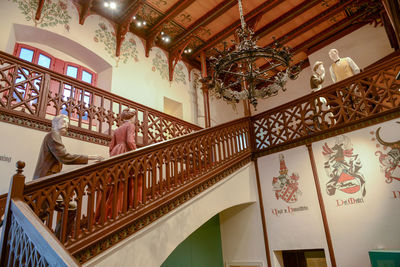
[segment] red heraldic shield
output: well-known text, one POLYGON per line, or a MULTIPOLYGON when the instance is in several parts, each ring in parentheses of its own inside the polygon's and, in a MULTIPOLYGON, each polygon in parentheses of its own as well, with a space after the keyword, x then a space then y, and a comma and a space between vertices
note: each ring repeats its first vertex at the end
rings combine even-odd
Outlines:
POLYGON ((360 189, 360 185, 357 179, 355 179, 355 177, 345 172, 342 172, 338 180, 338 183, 343 184, 338 189, 346 193, 351 194, 358 192, 360 189))
POLYGON ((281 191, 279 193, 280 198, 289 203, 292 203, 297 201, 298 191, 297 193, 298 188, 297 185, 293 184, 290 184, 286 183, 283 187, 281 191))

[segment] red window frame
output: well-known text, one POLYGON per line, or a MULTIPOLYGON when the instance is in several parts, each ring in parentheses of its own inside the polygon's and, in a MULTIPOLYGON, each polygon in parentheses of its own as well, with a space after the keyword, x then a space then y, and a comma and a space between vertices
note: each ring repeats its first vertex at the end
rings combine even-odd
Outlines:
MULTIPOLYGON (((42 50, 31 46, 26 44, 16 43, 14 49, 14 56, 19 57, 22 49, 23 48, 33 51, 33 55, 31 63, 38 64, 40 54, 50 58, 50 64, 49 69, 67 76, 89 84, 96 87, 97 81, 97 74, 91 70, 78 64, 71 62, 65 61, 61 59, 57 58, 42 50), (68 66, 77 67, 77 77, 74 77, 67 75, 68 66), (93 76, 91 83, 82 80, 83 70, 93 76)), ((73 97, 75 101, 79 101, 82 97, 82 89, 76 88, 72 88, 69 97, 73 97)), ((89 92, 85 92, 85 95, 82 100, 84 101, 85 97, 89 97, 89 101, 86 103, 89 104, 92 102, 92 94, 89 92)), ((55 111, 49 106, 46 113, 53 115, 55 115, 55 111)), ((78 115, 76 112, 73 114, 71 114, 70 119, 74 120, 78 120, 78 115)), ((70 86, 65 83, 62 93, 64 97, 64 90, 70 90, 65 87, 70 86)), ((55 85, 53 89, 51 82, 50 89, 57 90, 58 94, 58 86, 55 85)), ((87 115, 83 115, 82 121, 87 121, 87 115)), ((60 112, 65 114, 62 109, 60 112)), ((24 96, 28 95, 26 92, 24 96)))

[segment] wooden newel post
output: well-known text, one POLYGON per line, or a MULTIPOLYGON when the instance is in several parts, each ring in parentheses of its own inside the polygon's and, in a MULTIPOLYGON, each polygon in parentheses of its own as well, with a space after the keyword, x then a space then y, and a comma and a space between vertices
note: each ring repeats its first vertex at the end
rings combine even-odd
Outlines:
POLYGON ((7 244, 8 236, 11 224, 11 213, 10 209, 11 203, 11 199, 23 199, 23 194, 25 182, 25 177, 22 173, 25 166, 25 162, 21 161, 16 162, 17 172, 13 177, 10 183, 10 187, 7 199, 6 207, 4 215, 3 225, 2 230, 0 244, 0 267, 4 263, 6 263, 7 249, 7 244))

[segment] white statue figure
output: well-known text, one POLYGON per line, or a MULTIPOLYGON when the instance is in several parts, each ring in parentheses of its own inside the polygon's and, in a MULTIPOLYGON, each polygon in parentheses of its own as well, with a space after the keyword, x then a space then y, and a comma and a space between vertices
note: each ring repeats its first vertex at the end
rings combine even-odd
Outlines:
MULTIPOLYGON (((310 85, 311 89, 315 92, 321 89, 322 89, 322 83, 324 82, 325 74, 325 69, 323 65, 323 62, 319 61, 316 61, 312 68, 313 74, 310 79, 310 85)), ((326 112, 330 110, 330 106, 327 104, 327 100, 323 97, 318 97, 320 98, 315 99, 314 106, 315 109, 314 112, 323 118, 318 118, 317 123, 320 125, 323 119, 326 123, 330 123, 333 118, 333 114, 330 112, 326 112)))
POLYGON ((352 59, 348 57, 342 58, 339 57, 339 54, 337 49, 331 49, 329 52, 329 56, 334 62, 330 67, 330 72, 333 82, 338 82, 361 72, 359 68, 352 59))
POLYGON ((313 74, 310 79, 310 86, 313 91, 317 91, 321 89, 322 87, 322 83, 324 82, 325 74, 325 69, 322 62, 320 61, 316 61, 313 67, 313 74))

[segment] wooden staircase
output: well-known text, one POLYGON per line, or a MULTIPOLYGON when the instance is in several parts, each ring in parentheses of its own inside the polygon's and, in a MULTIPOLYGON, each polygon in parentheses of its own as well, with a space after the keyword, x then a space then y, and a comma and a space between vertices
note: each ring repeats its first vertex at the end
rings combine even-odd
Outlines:
MULTIPOLYGON (((15 255, 21 252, 13 246, 15 237, 9 230, 14 225, 21 225, 26 218, 35 226, 40 225, 47 229, 43 239, 21 245, 26 256, 17 256, 22 259, 33 253, 50 262, 46 253, 41 250, 42 243, 50 244, 57 255, 67 264, 81 264, 143 228, 208 188, 256 157, 298 146, 395 118, 400 117, 400 82, 394 78, 400 70, 400 58, 396 57, 378 64, 355 76, 281 106, 252 117, 247 117, 221 125, 199 131, 170 140, 144 147, 136 151, 123 154, 76 170, 47 177, 23 184, 22 163, 18 163, 18 170, 13 180, 7 202, 1 245, 1 265, 7 265, 15 261, 15 255), (122 212, 116 209, 116 198, 113 202, 112 216, 108 218, 102 213, 98 221, 94 220, 97 196, 109 190, 113 190, 116 197, 117 184, 124 185, 125 191, 122 212), (138 187, 139 179, 143 186, 142 198, 129 201, 127 192, 128 184, 133 181, 134 195, 138 196, 138 187), (76 203, 77 208, 74 212, 68 210, 68 205, 71 201, 76 203), (53 233, 59 233, 58 238, 53 233)), ((31 228, 19 227, 29 236, 37 230, 31 228)), ((105 207, 104 201, 100 203, 103 211, 105 207)))

